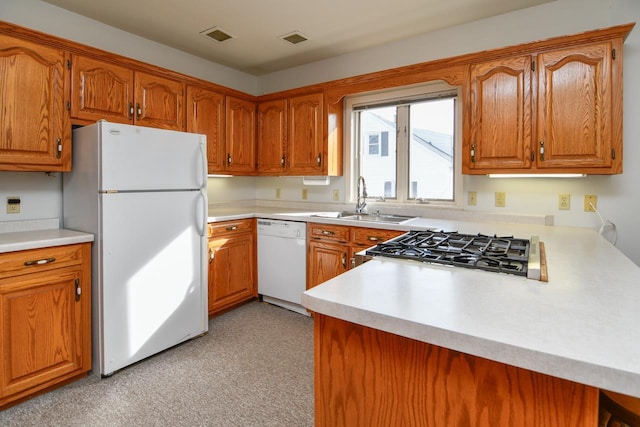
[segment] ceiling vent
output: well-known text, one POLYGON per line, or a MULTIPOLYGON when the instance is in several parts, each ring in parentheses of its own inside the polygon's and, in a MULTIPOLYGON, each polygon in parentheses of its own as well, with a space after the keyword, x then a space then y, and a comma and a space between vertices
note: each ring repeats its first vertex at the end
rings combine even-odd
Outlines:
POLYGON ((214 27, 200 32, 200 34, 221 43, 232 38, 236 38, 218 27, 214 27))
POLYGON ((308 40, 308 37, 305 36, 301 33, 297 31, 293 32, 279 37, 279 38, 291 44, 295 45, 303 42, 308 40))

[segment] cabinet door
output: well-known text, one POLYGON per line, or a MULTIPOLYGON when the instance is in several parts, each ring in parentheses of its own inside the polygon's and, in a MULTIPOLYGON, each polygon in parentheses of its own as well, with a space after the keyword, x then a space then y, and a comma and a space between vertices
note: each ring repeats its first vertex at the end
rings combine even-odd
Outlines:
POLYGON ((184 108, 184 83, 158 76, 139 72, 135 72, 135 123, 138 125, 166 129, 185 131, 184 108))
POLYGON ((320 93, 290 98, 289 102, 288 135, 288 159, 291 174, 323 174, 327 169, 327 152, 325 148, 323 132, 323 95, 320 93))
POLYGON ((187 86, 187 132, 203 134, 207 135, 207 149, 208 173, 218 173, 224 170, 225 161, 224 144, 225 118, 224 95, 205 89, 191 86, 187 86))
POLYGON ((571 49, 549 52, 538 55, 538 70, 537 149, 539 153, 537 167, 541 168, 610 167, 612 163, 612 105, 614 96, 619 96, 613 91, 612 56, 612 44, 608 42, 571 49))
POLYGON ((66 63, 70 55, 62 50, 46 47, 33 43, 0 34, 0 106, 2 113, 0 120, 0 170, 51 171, 69 171, 71 167, 71 129, 68 111, 65 107, 65 101, 69 99, 68 88, 69 84, 66 63))
POLYGON ((308 267, 307 288, 311 288, 340 274, 348 270, 349 266, 349 257, 350 251, 348 245, 343 244, 327 243, 315 241, 309 241, 308 246, 308 267))
POLYGON ((251 173, 255 171, 255 103, 227 96, 226 101, 226 154, 227 158, 226 167, 227 171, 233 173, 251 173))
POLYGON ((0 389, 0 399, 38 386, 55 384, 55 379, 75 372, 79 373, 90 369, 90 353, 82 355, 84 350, 83 337, 91 323, 84 323, 83 304, 88 308, 90 303, 83 302, 91 296, 89 291, 76 301, 76 280, 81 280, 81 274, 78 269, 69 268, 40 273, 29 274, 0 280, 0 352, 1 356, 0 389), (83 357, 87 357, 89 362, 88 366, 83 357))
POLYGON ((240 235, 209 238, 209 276, 208 303, 209 315, 223 309, 256 296, 257 292, 254 263, 255 257, 255 242, 253 234, 244 233, 240 235))
POLYGON ((257 136, 257 171, 263 174, 269 174, 280 175, 285 173, 286 165, 287 125, 287 99, 282 99, 258 104, 258 114, 257 121, 258 125, 257 136))
POLYGON ((71 112, 71 116, 75 118, 94 121, 102 119, 119 123, 132 124, 134 111, 133 104, 134 72, 130 69, 79 55, 74 55, 72 59, 71 112))
POLYGON ((471 65, 471 84, 470 127, 469 145, 464 154, 470 169, 482 169, 485 174, 487 169, 502 169, 529 168, 531 164, 531 56, 520 56, 471 65))

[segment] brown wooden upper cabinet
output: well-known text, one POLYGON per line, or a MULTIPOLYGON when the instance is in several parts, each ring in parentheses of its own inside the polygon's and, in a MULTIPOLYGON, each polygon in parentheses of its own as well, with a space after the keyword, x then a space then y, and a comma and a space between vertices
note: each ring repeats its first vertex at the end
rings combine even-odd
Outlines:
POLYGON ((258 103, 257 120, 257 170, 259 174, 266 175, 283 175, 288 173, 288 164, 286 156, 287 139, 288 125, 287 127, 288 109, 288 99, 279 99, 277 100, 258 103))
POLYGON ((253 174, 256 168, 255 141, 256 106, 254 102, 248 101, 230 96, 226 96, 225 100, 226 118, 226 155, 225 172, 232 174, 253 174))
POLYGON ((72 55, 72 84, 71 117, 82 120, 93 121, 104 119, 110 121, 173 130, 185 130, 185 115, 184 106, 185 86, 183 82, 131 69, 108 62, 79 55, 72 55))
POLYGON ((207 147, 208 173, 212 174, 224 172, 227 157, 225 147, 225 97, 224 95, 208 89, 188 85, 187 88, 187 128, 187 132, 197 133, 206 135, 207 139, 207 147))
POLYGON ((3 113, 0 122, 0 170, 47 171, 69 171, 71 167, 71 127, 66 103, 69 99, 69 79, 67 65, 70 56, 66 51, 37 44, 5 35, 0 35, 0 103, 3 113))
POLYGON ((257 168, 260 175, 342 175, 342 149, 341 128, 342 104, 331 106, 326 105, 323 93, 313 93, 258 103, 258 128, 257 149, 258 155, 257 168))
POLYGON ((470 174, 505 173, 561 173, 614 174, 622 173, 622 37, 593 43, 478 63, 470 65, 470 100, 468 114, 468 138, 463 139, 463 173, 470 174))

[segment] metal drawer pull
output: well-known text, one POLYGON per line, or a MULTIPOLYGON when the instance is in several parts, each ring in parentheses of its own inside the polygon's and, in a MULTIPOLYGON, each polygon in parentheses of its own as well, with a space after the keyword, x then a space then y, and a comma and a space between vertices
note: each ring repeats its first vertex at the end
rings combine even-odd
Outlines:
POLYGON ((367 240, 372 241, 379 241, 380 239, 378 237, 374 236, 369 236, 368 235, 367 240))
POLYGON ((228 231, 233 231, 238 229, 238 226, 234 225, 232 226, 227 226, 226 229, 228 231))
POLYGON ((25 267, 26 266, 41 265, 51 263, 55 261, 56 259, 53 257, 44 259, 37 260, 33 260, 24 262, 25 267))
POLYGON ((321 234, 326 235, 334 235, 335 233, 331 231, 323 230, 321 230, 321 234))

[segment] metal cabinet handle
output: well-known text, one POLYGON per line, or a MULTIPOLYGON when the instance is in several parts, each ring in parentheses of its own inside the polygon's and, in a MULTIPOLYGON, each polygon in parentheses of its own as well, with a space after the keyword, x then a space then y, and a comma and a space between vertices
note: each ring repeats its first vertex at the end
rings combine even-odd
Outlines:
POLYGON ((377 241, 381 240, 381 239, 375 236, 368 236, 367 239, 369 241, 377 241))
POLYGON ((226 229, 228 231, 233 231, 238 229, 238 226, 236 225, 232 225, 234 226, 227 226, 226 229))
POLYGON ((134 107, 132 102, 129 102, 129 108, 128 119, 132 119, 134 114, 134 107))
POLYGON ((281 158, 281 166, 283 166, 284 168, 285 164, 285 157, 284 154, 281 158))
POLYGON ((321 230, 321 234, 324 235, 333 235, 336 234, 332 231, 325 230, 321 230))
POLYGON ((346 270, 347 266, 347 253, 345 253, 347 252, 343 253, 342 260, 342 265, 346 270))
POLYGON ((539 144, 540 148, 539 149, 540 156, 539 157, 540 161, 544 161, 544 141, 540 141, 539 144))
POLYGON ((228 153, 227 158, 227 164, 230 165, 232 164, 232 158, 230 154, 231 153, 228 153))
POLYGON ((139 103, 136 103, 136 118, 137 120, 141 119, 142 112, 141 107, 139 103))
POLYGON ((215 255, 215 254, 209 247, 209 263, 212 263, 214 259, 215 255))
POLYGON ((56 258, 52 257, 50 258, 43 259, 37 260, 32 260, 24 262, 25 266, 42 265, 50 263, 55 262, 56 258))
POLYGON ((75 292, 76 290, 75 296, 75 300, 76 302, 80 301, 80 299, 82 291, 80 285, 80 281, 77 277, 75 280, 75 292))
POLYGON ((476 160, 475 155, 476 148, 476 144, 471 144, 471 162, 474 163, 475 163, 476 160))
POLYGON ((321 153, 319 153, 317 157, 317 165, 320 166, 321 166, 321 159, 322 161, 321 153))
POLYGON ((60 159, 61 157, 63 147, 61 138, 57 138, 56 141, 56 158, 60 159))

